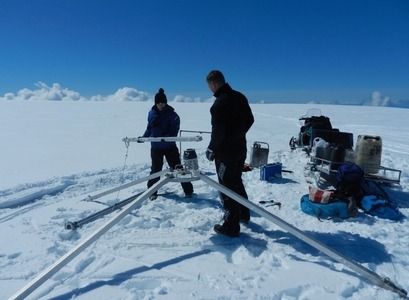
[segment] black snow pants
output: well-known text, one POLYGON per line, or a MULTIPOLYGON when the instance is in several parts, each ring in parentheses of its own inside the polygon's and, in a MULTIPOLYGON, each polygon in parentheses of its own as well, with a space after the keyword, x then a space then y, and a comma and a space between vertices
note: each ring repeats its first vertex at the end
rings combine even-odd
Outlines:
MULTIPOLYGON (((239 160, 231 161, 223 161, 223 162, 218 159, 215 160, 216 170, 217 174, 219 183, 229 189, 243 197, 244 199, 249 199, 242 181, 242 176, 244 161, 239 160)), ((247 220, 248 221, 250 217, 250 210, 246 207, 222 193, 220 194, 223 205, 225 211, 224 220, 228 226, 233 228, 238 226, 241 219, 247 220)))

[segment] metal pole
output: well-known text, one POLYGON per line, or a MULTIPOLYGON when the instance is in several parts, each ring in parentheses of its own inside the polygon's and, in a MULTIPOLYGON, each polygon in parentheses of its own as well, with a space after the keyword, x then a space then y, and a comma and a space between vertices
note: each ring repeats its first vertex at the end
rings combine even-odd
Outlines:
POLYGON ((137 142, 141 143, 148 142, 178 142, 176 141, 198 142, 202 140, 202 136, 192 136, 190 137, 148 137, 128 138, 123 138, 122 141, 126 143, 133 142, 137 142))
POLYGON ((283 229, 327 255, 337 261, 343 264, 380 287, 390 290, 397 293, 402 297, 406 298, 407 292, 403 289, 398 287, 387 278, 382 278, 377 274, 357 263, 351 260, 320 242, 316 240, 294 226, 288 223, 262 208, 234 192, 208 177, 202 174, 199 174, 199 178, 208 184, 212 186, 224 194, 235 200, 261 216, 274 223, 283 229))
POLYGON ((144 192, 141 192, 117 203, 91 215, 78 221, 70 222, 72 221, 67 221, 65 224, 65 229, 70 230, 74 230, 84 225, 102 217, 108 214, 125 206, 141 195, 144 192))
POLYGON ((86 198, 82 200, 86 201, 91 201, 104 196, 112 193, 129 187, 140 183, 154 178, 159 177, 163 175, 169 171, 167 170, 163 170, 156 173, 154 173, 150 175, 136 180, 123 185, 100 193, 93 196, 89 196, 86 198))
POLYGON ((95 241, 120 221, 146 199, 161 187, 170 181, 171 179, 165 176, 156 183, 132 202, 122 211, 103 225, 93 233, 84 239, 76 246, 53 264, 42 272, 29 283, 8 299, 10 300, 20 300, 25 298, 52 276, 95 241))
MULTIPOLYGON (((201 134, 205 133, 207 134, 211 134, 211 132, 207 131, 200 131, 184 130, 180 130, 179 133, 180 138, 182 136, 182 132, 197 133, 201 134)), ((180 158, 182 161, 182 145, 180 140, 179 142, 180 158)))

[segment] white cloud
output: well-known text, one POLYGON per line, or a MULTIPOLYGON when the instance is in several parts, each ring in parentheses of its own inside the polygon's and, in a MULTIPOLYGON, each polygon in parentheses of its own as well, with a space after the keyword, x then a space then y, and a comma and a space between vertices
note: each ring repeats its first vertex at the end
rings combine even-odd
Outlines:
POLYGON ((201 102, 201 98, 199 97, 193 98, 181 95, 176 95, 174 98, 174 102, 201 102))
POLYGON ((83 97, 77 92, 70 90, 66 88, 62 88, 58 83, 55 83, 50 87, 46 84, 42 82, 38 82, 36 85, 39 89, 32 90, 25 88, 19 91, 15 94, 11 93, 5 93, 4 97, 0 97, 0 100, 41 100, 62 101, 75 100, 73 101, 84 100, 88 100, 83 97))
POLYGON ((119 89, 112 95, 104 96, 99 95, 91 97, 91 100, 96 101, 114 101, 112 102, 119 101, 147 101, 152 100, 152 98, 148 93, 141 91, 139 91, 133 88, 128 87, 124 87, 119 89))
POLYGON ((34 93, 28 89, 24 88, 18 92, 16 97, 14 98, 17 100, 29 100, 33 98, 34 98, 35 93, 34 93))
MULTIPOLYGON (((13 93, 6 93, 3 98, 5 100, 13 100, 15 97, 13 93)), ((1 96, 0 98, 1 100, 1 96)))
MULTIPOLYGON (((61 87, 59 83, 54 83, 51 87, 42 82, 36 83, 37 89, 33 90, 25 88, 19 90, 16 94, 12 93, 6 93, 0 100, 38 100, 61 101, 80 101, 78 100, 87 101, 110 101, 114 102, 129 101, 153 101, 153 96, 146 92, 140 91, 134 88, 128 87, 119 88, 114 94, 104 96, 100 95, 91 96, 89 99, 82 96, 79 93, 69 89, 61 87)), ((173 100, 175 102, 203 102, 200 97, 193 98, 181 95, 176 95, 173 100)), ((209 101, 213 99, 205 99, 204 102, 209 101)))
POLYGON ((382 95, 382 93, 378 91, 373 91, 371 94, 371 96, 368 102, 365 102, 364 105, 373 106, 381 106, 386 107, 393 106, 392 102, 390 97, 382 95))
POLYGON ((38 100, 61 101, 80 101, 78 100, 86 101, 90 100, 95 101, 148 101, 153 99, 148 93, 137 90, 133 88, 125 87, 118 89, 113 95, 103 96, 99 95, 93 96, 89 99, 82 96, 79 93, 69 89, 61 87, 59 83, 54 83, 51 87, 42 82, 36 83, 37 89, 33 90, 25 88, 21 89, 16 94, 12 93, 6 93, 4 97, 0 97, 0 100, 38 100))
MULTIPOLYGON (((97 95, 86 98, 82 96, 77 92, 63 87, 59 84, 55 83, 51 86, 39 81, 36 85, 37 89, 32 90, 24 88, 15 93, 6 93, 2 98, 0 95, 0 100, 37 100, 60 101, 108 101, 117 102, 140 101, 153 101, 153 96, 146 92, 140 91, 134 88, 128 87, 119 88, 114 94, 104 96, 102 95, 97 95)), ((363 102, 362 105, 371 106, 376 106, 391 107, 389 106, 408 108, 409 106, 409 100, 392 101, 390 97, 384 95, 378 91, 373 91, 368 100, 363 102)), ((181 95, 177 95, 173 98, 173 102, 197 103, 202 102, 214 102, 214 97, 203 99, 199 97, 190 97, 181 95)), ((327 104, 344 104, 346 103, 334 102, 328 101, 327 104)), ((322 103, 322 102, 311 101, 309 104, 322 103)))

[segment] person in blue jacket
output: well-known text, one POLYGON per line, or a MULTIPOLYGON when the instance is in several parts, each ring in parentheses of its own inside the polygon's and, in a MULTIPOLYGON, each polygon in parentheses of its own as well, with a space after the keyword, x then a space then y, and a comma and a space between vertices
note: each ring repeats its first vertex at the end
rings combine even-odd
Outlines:
MULTIPOLYGON (((180 126, 180 119, 173 107, 167 104, 167 98, 163 88, 160 88, 158 93, 155 96, 155 102, 148 114, 148 122, 147 127, 142 137, 174 137, 178 134, 180 126)), ((151 174, 161 171, 163 167, 165 157, 170 168, 174 169, 176 166, 181 164, 179 152, 175 142, 159 141, 161 142, 151 142, 151 170, 150 174, 151 174)), ((191 182, 183 182, 181 184, 185 194, 185 197, 190 198, 193 194, 193 186, 191 182)), ((148 188, 155 184, 161 178, 157 177, 148 181, 147 186, 148 188)), ((157 192, 150 197, 151 201, 157 198, 157 192)))

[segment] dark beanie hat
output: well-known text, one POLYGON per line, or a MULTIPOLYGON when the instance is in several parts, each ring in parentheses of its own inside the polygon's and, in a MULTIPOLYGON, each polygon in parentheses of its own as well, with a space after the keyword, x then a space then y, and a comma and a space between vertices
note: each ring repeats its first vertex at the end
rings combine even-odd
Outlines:
POLYGON ((164 92, 164 89, 162 88, 160 88, 158 93, 155 96, 155 104, 162 103, 168 104, 167 103, 167 98, 164 92))

